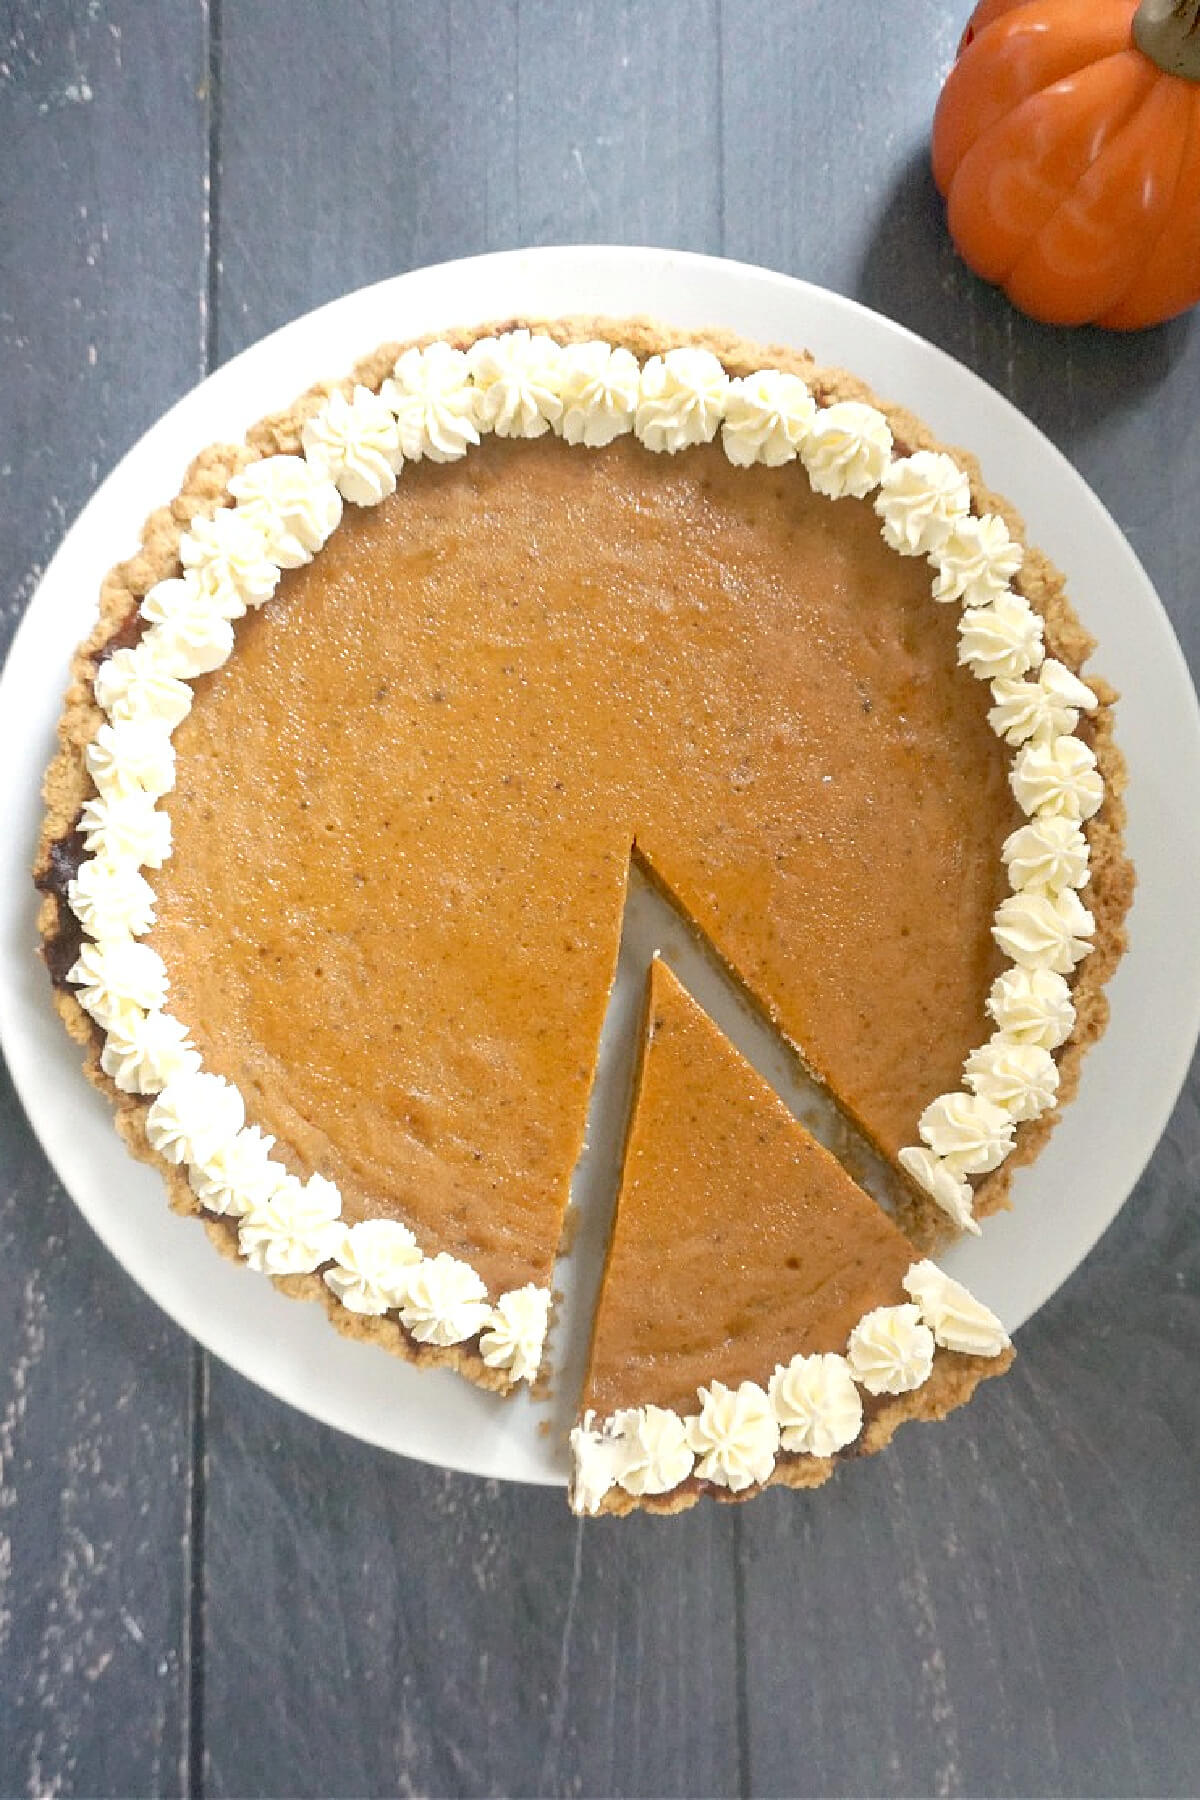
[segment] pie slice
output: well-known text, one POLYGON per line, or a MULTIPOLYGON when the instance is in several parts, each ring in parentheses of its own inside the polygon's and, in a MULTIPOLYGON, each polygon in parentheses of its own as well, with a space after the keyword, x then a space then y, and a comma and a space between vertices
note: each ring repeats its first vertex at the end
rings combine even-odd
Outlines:
POLYGON ((572 1434, 572 1504, 578 1512, 681 1511, 708 1490, 724 1498, 745 1495, 770 1481, 813 1487, 829 1478, 837 1456, 869 1454, 885 1446, 902 1420, 941 1417, 967 1400, 980 1380, 1006 1370, 1013 1353, 998 1319, 913 1246, 791 1113, 657 959, 650 974, 646 1025, 613 1232, 595 1322, 580 1424, 572 1434))

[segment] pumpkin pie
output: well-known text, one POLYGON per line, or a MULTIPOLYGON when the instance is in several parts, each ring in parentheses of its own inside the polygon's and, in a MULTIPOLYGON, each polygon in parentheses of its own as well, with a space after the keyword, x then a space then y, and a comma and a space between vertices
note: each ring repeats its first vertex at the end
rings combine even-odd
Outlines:
POLYGON ((1011 1167, 1036 1155, 1107 1017, 1103 987, 1121 953, 1133 877, 1121 848, 1123 765, 1112 738, 1112 688, 1080 670, 1091 648, 1052 569, 965 452, 946 453, 920 422, 801 353, 629 319, 506 323, 385 348, 229 446, 210 447, 102 590, 100 624, 74 660, 36 871, 55 1000, 131 1151, 162 1169, 174 1207, 201 1215, 218 1246, 327 1309, 338 1328, 505 1390, 538 1369, 569 1183, 581 1144, 633 855, 667 889, 749 998, 896 1170, 896 1221, 919 1250, 934 1248, 1004 1204, 1011 1167))
POLYGON ((940 1417, 969 1398, 980 1379, 1007 1369, 1013 1353, 997 1318, 914 1248, 723 1036, 661 961, 651 964, 645 1033, 612 1236, 595 1321, 580 1422, 573 1434, 573 1503, 579 1511, 682 1510, 706 1492, 738 1499, 771 1481, 813 1487, 830 1477, 836 1456, 878 1451, 905 1417, 940 1417))

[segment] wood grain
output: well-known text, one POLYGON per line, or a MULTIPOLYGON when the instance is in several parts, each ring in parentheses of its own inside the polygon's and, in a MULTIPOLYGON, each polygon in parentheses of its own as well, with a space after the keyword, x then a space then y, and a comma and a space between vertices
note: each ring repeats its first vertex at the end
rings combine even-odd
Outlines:
MULTIPOLYGON (((770 1494, 749 1507, 579 1526, 554 1493, 479 1482, 386 1457, 292 1413, 192 1350, 118 1272, 56 1186, 5 1084, 0 1100, 0 1792, 39 1794, 1193 1794, 1200 1761, 1197 1437, 1200 1432, 1200 1070, 1195 1070, 1161 1147, 1121 1218, 1072 1281, 1020 1336, 1017 1369, 941 1428, 908 1428, 885 1459, 844 1470, 824 1494, 770 1494)), ((1190 320, 1127 338, 1050 331, 1023 320, 954 258, 926 166, 927 123, 967 0, 906 0, 903 9, 753 0, 363 0, 351 10, 296 0, 20 1, 0 8, 0 491, 7 555, 0 586, 2 645, 65 524, 121 450, 204 368, 323 299, 408 267, 518 242, 647 241, 729 253, 823 282, 891 314, 976 368, 1048 430, 1110 505, 1159 585, 1194 668, 1199 665, 1200 329, 1190 320)))
POLYGON ((677 1535, 667 1522, 585 1525, 568 1516, 560 1493, 472 1480, 396 1460, 320 1428, 221 1374, 210 1411, 207 1695, 208 1790, 223 1794, 550 1793, 725 1794, 739 1791, 735 1612, 728 1512, 698 1513, 677 1535))
MULTIPOLYGON (((188 1755, 192 1346, 118 1270, 53 1179, 0 1069, 0 1780, 4 1794, 179 1792, 188 1755)), ((137 0, 102 7, 22 4, 0 8, 0 505, 6 550, 0 581, 0 650, 5 646, 63 529, 114 461, 203 368, 206 32, 200 4, 162 8, 154 31, 137 0)))
MULTIPOLYGON (((290 1469, 312 1467, 275 1533, 242 1540, 237 1502, 259 1459, 264 1400, 215 1368, 208 1431, 206 1731, 209 1787, 216 1793, 732 1793, 740 1790, 732 1517, 719 1510, 679 1537, 644 1522, 618 1541, 607 1528, 581 1529, 556 1494, 533 1494, 412 1468, 335 1439, 352 1475, 353 1508, 337 1501, 321 1475, 329 1435, 271 1407, 269 1428, 282 1436, 290 1469), (288 1709, 245 1731, 244 1694, 269 1676, 239 1637, 247 1585, 273 1592, 291 1568, 320 1566, 331 1585, 289 1661, 288 1709), (332 1664, 320 1647, 328 1630, 348 1651, 332 1664), (345 1706, 355 1708, 358 1730, 339 1729, 345 1706), (314 1728, 295 1736, 296 1706, 314 1728), (255 1575, 243 1559, 266 1558, 255 1575)), ((318 298, 406 267, 515 242, 659 238, 705 247, 719 226, 715 11, 677 3, 656 8, 652 35, 644 7, 583 8, 564 33, 562 6, 423 6, 367 9, 352 41, 333 14, 314 9, 300 53, 287 53, 287 77, 270 96, 246 77, 282 40, 282 8, 227 9, 222 18, 217 333, 223 355, 318 298), (338 151, 310 123, 330 92, 360 99, 329 123, 338 151), (642 102, 654 84, 660 101, 652 116, 642 102), (329 225, 311 236, 314 214, 329 225)), ((288 1636, 286 1584, 269 1644, 288 1636)), ((486 296, 468 295, 463 316, 487 310, 486 296)))

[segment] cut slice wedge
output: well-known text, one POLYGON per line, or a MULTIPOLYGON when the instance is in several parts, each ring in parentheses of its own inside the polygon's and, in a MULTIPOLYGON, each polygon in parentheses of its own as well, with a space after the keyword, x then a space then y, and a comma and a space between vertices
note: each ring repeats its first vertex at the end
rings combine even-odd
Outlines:
POLYGON ((1008 1368, 1013 1351, 998 1319, 912 1246, 734 1048, 660 960, 651 964, 644 1038, 614 1224, 595 1322, 579 1424, 572 1434, 572 1504, 577 1512, 677 1511, 707 1492, 738 1499, 771 1481, 809 1487, 828 1479, 837 1457, 880 1450, 905 1418, 938 1418, 967 1400, 980 1380, 1008 1368))

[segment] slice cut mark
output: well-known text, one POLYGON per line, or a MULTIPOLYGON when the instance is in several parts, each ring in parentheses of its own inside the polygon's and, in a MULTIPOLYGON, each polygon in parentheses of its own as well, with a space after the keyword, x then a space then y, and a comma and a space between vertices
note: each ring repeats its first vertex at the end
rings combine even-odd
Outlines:
MULTIPOLYGON (((655 941, 645 950, 643 976, 654 953, 661 955, 692 998, 815 1139, 838 1158, 854 1178, 887 1212, 901 1214, 912 1209, 911 1189, 837 1097, 807 1066, 801 1050, 791 1043, 760 1001, 746 988, 635 843, 629 893, 656 925, 655 941)), ((646 945, 645 928, 639 928, 639 941, 646 945)))
MULTIPOLYGON (((609 1247, 597 1304, 580 1411, 590 1424, 646 1407, 694 1418, 712 1382, 734 1390, 749 1382, 765 1409, 770 1378, 796 1356, 842 1356, 857 1326, 878 1308, 906 1308, 917 1317, 904 1281, 918 1258, 908 1241, 782 1104, 777 1095, 726 1039, 661 960, 651 963, 641 1054, 609 1247)), ((969 1398, 979 1380, 1006 1367, 1011 1353, 995 1344, 980 1357, 937 1349, 926 1331, 930 1363, 899 1393, 864 1394, 865 1428, 846 1437, 861 1452, 881 1448, 904 1417, 939 1417, 969 1398)), ((781 1455, 773 1473, 793 1485, 816 1485, 833 1469, 828 1455, 781 1455)), ((664 1494, 648 1489, 652 1504, 669 1511, 696 1498, 700 1483, 677 1474, 664 1494)), ((761 1466, 756 1475, 724 1484, 736 1490, 767 1480, 761 1466)), ((619 1495, 604 1510, 628 1510, 628 1496, 619 1495)))
POLYGON ((743 992, 714 949, 635 848, 630 867, 618 957, 597 1058, 583 1151, 572 1178, 570 1207, 553 1279, 558 1298, 547 1351, 555 1435, 564 1439, 576 1419, 634 1104, 634 1088, 643 1056, 649 971, 660 956, 697 1006, 817 1141, 832 1152, 879 1203, 890 1209, 899 1192, 897 1177, 832 1097, 804 1068, 795 1052, 743 992))

